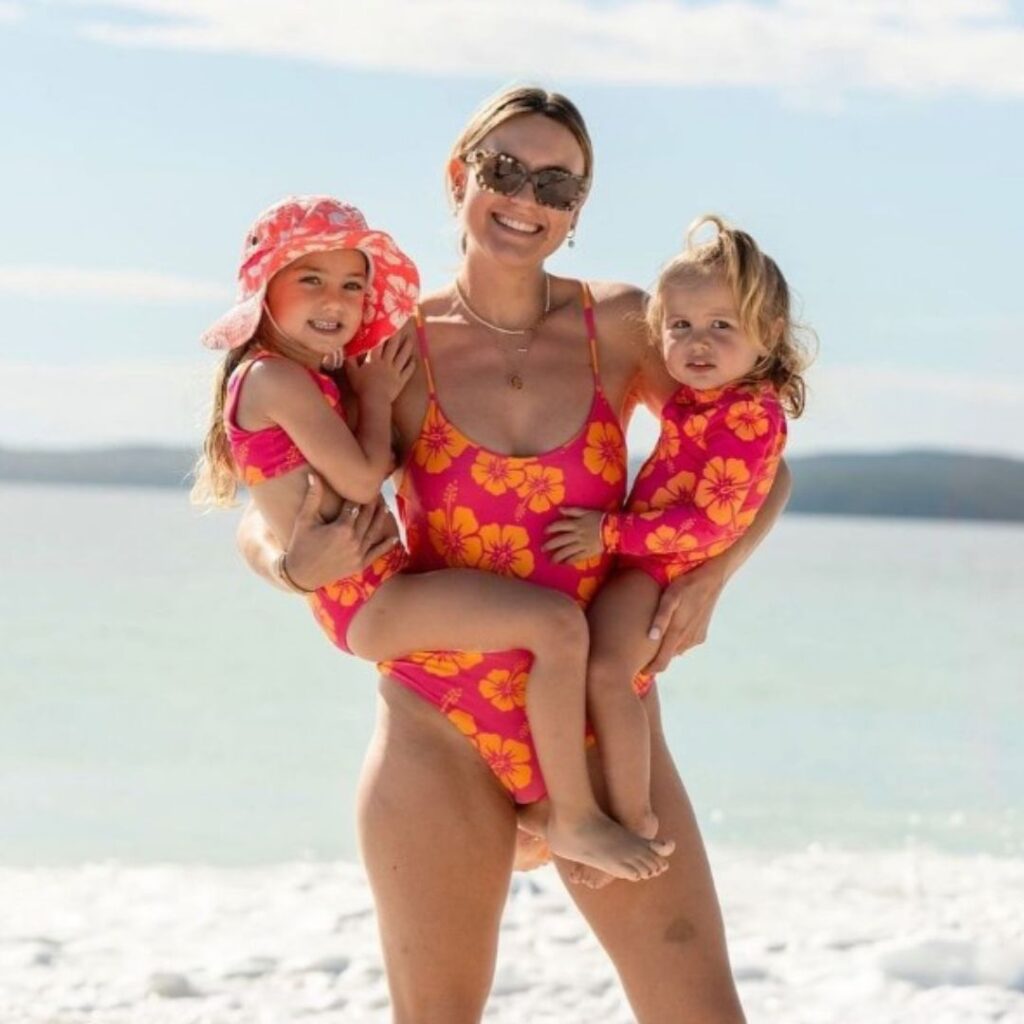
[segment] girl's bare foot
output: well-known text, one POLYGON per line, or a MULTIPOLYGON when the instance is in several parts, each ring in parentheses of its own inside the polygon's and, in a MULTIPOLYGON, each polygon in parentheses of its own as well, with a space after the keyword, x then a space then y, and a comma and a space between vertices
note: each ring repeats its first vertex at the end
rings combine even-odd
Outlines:
POLYGON ((675 848, 674 842, 640 837, 599 812, 587 814, 575 820, 567 820, 552 810, 547 827, 547 840, 553 853, 567 860, 571 860, 606 873, 612 877, 636 881, 654 877, 668 869, 667 858, 675 848))

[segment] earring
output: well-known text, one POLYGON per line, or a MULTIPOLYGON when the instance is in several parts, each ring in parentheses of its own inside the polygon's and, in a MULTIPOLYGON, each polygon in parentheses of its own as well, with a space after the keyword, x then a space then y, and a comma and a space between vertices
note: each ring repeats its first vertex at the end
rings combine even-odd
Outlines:
POLYGON ((572 225, 567 235, 567 243, 569 248, 575 248, 575 237, 576 229, 575 225, 572 225))

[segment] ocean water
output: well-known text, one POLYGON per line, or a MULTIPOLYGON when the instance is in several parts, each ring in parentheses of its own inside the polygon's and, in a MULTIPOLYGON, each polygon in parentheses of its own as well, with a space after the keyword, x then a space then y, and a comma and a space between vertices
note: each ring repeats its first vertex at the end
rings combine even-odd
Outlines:
MULTIPOLYGON (((180 491, 0 485, 0 508, 6 541, 0 557, 0 864, 72 864, 87 860, 197 862, 236 865, 355 855, 352 804, 360 763, 372 729, 376 698, 373 668, 338 653, 320 634, 301 601, 272 591, 248 573, 234 550, 232 512, 198 516, 180 491)), ((677 660, 660 682, 671 744, 708 839, 715 844, 777 852, 818 845, 852 849, 897 849, 909 846, 1024 856, 1024 625, 1024 530, 1019 526, 790 515, 785 518, 723 594, 707 645, 677 660)))

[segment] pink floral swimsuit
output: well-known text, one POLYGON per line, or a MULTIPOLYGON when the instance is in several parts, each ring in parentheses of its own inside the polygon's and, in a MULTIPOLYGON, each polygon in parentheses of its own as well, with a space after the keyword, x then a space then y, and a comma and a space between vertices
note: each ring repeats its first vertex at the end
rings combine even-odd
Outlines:
MULTIPOLYGON (((599 378, 593 310, 588 289, 583 286, 583 306, 594 381, 593 400, 585 422, 575 437, 553 450, 533 456, 505 456, 473 442, 447 418, 438 399, 430 365, 426 331, 421 317, 417 317, 417 332, 428 385, 428 407, 424 422, 403 468, 397 503, 405 526, 412 572, 460 566, 522 578, 563 592, 586 606, 610 568, 611 556, 606 554, 577 564, 557 564, 543 550, 546 526, 560 517, 561 507, 620 509, 625 490, 627 454, 618 418, 602 390, 599 378)), ((531 803, 546 793, 525 713, 525 692, 532 656, 525 650, 498 652, 422 652, 381 664, 381 670, 437 707, 474 745, 516 802, 531 803)))
MULTIPOLYGON (((269 353, 260 353, 239 366, 229 380, 225 399, 224 422, 233 458, 241 481, 249 488, 307 465, 308 461, 285 430, 278 425, 254 431, 248 431, 236 425, 235 414, 243 385, 249 371, 256 362, 268 358, 282 358, 269 353)), ((342 650, 350 654, 345 638, 351 621, 380 585, 406 565, 406 550, 397 546, 359 573, 336 581, 310 594, 308 601, 318 622, 332 642, 342 650)), ((338 387, 329 376, 308 370, 327 403, 344 419, 344 411, 338 387)))
POLYGON ((602 538, 607 552, 619 554, 618 565, 624 568, 640 568, 664 587, 677 576, 691 570, 725 550, 749 527, 771 488, 786 440, 786 419, 777 397, 771 386, 731 385, 702 392, 683 385, 666 403, 661 414, 661 431, 656 449, 642 467, 623 513, 607 513, 602 522, 602 538))

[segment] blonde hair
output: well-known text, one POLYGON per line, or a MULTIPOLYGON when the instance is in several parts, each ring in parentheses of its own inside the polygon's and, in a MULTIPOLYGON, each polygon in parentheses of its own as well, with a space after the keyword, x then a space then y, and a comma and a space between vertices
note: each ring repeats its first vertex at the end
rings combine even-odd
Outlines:
POLYGON ((215 375, 210 421, 201 452, 193 471, 194 481, 190 494, 191 504, 214 507, 229 507, 234 504, 238 486, 238 471, 232 455, 224 421, 224 414, 227 386, 232 374, 258 343, 256 336, 244 344, 227 352, 215 375))
POLYGON ((584 177, 591 179, 593 170, 594 156, 592 141, 582 115, 574 104, 562 94, 535 87, 521 86, 505 89, 487 99, 473 114, 452 146, 445 172, 446 190, 453 207, 457 208, 456 187, 451 175, 452 161, 462 161, 491 132, 514 118, 531 114, 540 114, 568 129, 579 144, 584 156, 584 177))
POLYGON ((787 413, 795 419, 803 413, 806 399, 806 385, 802 375, 812 358, 813 330, 793 319, 789 286, 775 261, 763 253, 750 235, 733 227, 716 214, 706 214, 693 221, 687 230, 685 250, 664 266, 652 291, 645 315, 652 338, 660 340, 663 332, 664 292, 668 286, 694 276, 724 275, 734 297, 742 330, 763 348, 763 353, 744 381, 767 382, 774 387, 787 413), (695 237, 708 225, 715 229, 715 237, 699 243, 695 237))

